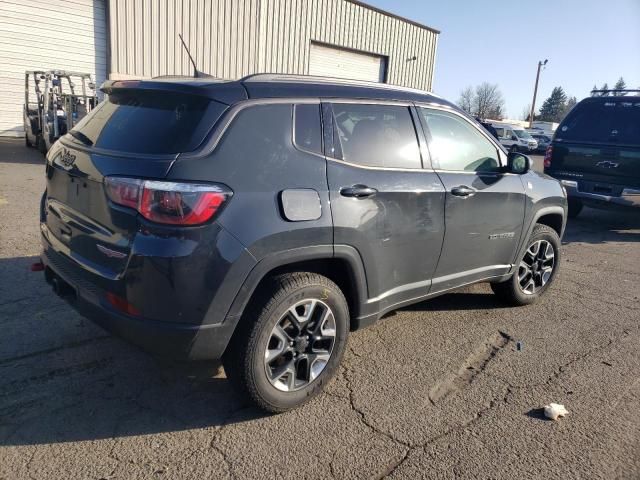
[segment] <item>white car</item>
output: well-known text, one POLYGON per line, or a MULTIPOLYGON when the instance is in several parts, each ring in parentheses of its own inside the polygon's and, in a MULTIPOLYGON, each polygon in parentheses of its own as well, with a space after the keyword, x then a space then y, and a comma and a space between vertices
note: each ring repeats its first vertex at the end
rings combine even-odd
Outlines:
POLYGON ((511 152, 523 152, 527 153, 535 151, 538 147, 538 143, 527 131, 522 128, 517 126, 508 125, 492 124, 498 134, 498 139, 501 144, 511 152))

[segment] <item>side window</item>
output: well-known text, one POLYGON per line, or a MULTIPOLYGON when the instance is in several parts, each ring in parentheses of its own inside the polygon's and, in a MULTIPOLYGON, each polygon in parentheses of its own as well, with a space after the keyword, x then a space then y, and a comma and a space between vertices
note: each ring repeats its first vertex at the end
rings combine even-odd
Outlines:
POLYGON ((397 168, 421 168, 421 158, 414 124, 408 107, 391 105, 357 104, 344 104, 338 103, 333 105, 335 132, 336 139, 342 152, 342 158, 348 162, 366 166, 397 168))
POLYGON ((496 127, 496 133, 497 131, 498 138, 503 138, 505 133, 505 132, 504 128, 498 127, 496 127))
POLYGON ((320 104, 300 104, 295 106, 294 113, 294 139, 296 146, 304 150, 320 154, 322 153, 322 135, 320 111, 320 104))
POLYGON ((442 170, 488 172, 497 170, 500 165, 497 149, 490 141, 468 122, 457 115, 446 112, 424 108, 419 108, 421 114, 430 133, 429 148, 432 157, 442 170))

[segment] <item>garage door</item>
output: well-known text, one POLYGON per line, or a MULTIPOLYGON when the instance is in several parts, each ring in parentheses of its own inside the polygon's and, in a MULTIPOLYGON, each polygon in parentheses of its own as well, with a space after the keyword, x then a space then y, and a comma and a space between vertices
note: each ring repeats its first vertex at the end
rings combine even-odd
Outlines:
POLYGON ((24 100, 24 70, 57 69, 90 73, 98 86, 106 77, 106 28, 104 0, 44 0, 16 1, 0 0, 0 136, 23 136, 22 111, 24 100))
POLYGON ((310 53, 309 75, 314 75, 336 77, 370 81, 375 82, 384 82, 386 70, 386 57, 362 52, 347 50, 336 47, 329 46, 312 43, 310 53))

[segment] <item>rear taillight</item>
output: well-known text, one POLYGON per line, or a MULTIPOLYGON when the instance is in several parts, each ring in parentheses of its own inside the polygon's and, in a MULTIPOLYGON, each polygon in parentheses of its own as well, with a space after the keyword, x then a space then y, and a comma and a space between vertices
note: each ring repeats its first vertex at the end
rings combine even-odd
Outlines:
POLYGON ((552 160, 553 146, 549 145, 546 150, 545 152, 544 161, 544 168, 548 168, 551 167, 552 160))
POLYGON ((176 225, 198 225, 206 222, 211 219, 231 195, 231 191, 219 185, 147 180, 119 177, 105 177, 105 186, 108 197, 114 203, 137 210, 144 218, 157 223, 176 225))

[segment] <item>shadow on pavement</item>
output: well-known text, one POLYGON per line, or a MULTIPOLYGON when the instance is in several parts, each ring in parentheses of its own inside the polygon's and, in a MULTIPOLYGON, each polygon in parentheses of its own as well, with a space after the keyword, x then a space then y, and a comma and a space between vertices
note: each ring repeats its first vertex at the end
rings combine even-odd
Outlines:
POLYGON ((29 268, 38 256, 0 259, 0 327, 3 337, 0 343, 0 446, 45 444, 102 439, 215 427, 262 417, 264 413, 252 407, 231 388, 220 362, 182 363, 150 355, 108 334, 77 314, 66 302, 55 295, 45 281, 42 272, 30 272, 29 268))
POLYGON ((46 162, 44 155, 35 148, 26 147, 24 139, 20 138, 0 138, 0 163, 31 164, 40 164, 44 166, 46 162))
POLYGON ((565 244, 577 242, 598 244, 612 242, 640 242, 640 209, 617 209, 605 210, 585 208, 577 218, 569 219, 563 240, 565 244))

